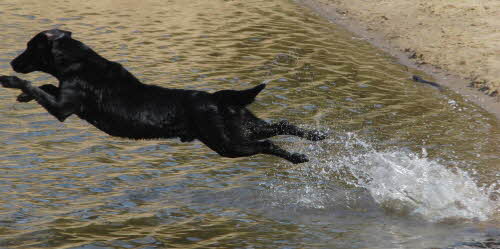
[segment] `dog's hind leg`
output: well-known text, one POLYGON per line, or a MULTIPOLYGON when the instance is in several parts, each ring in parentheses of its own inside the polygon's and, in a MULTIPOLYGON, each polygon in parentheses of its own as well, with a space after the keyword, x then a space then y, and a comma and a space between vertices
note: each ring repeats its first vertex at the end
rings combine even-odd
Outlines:
POLYGON ((202 139, 201 141, 205 143, 209 147, 215 151, 220 155, 226 157, 233 158, 250 156, 258 154, 267 154, 277 156, 287 160, 295 164, 301 163, 309 161, 306 155, 295 153, 291 153, 281 148, 268 140, 260 141, 255 141, 239 143, 230 143, 214 144, 202 139))
POLYGON ((198 112, 193 118, 195 119, 197 127, 197 138, 210 148, 218 153, 219 155, 232 158, 250 156, 257 154, 267 154, 277 156, 285 159, 295 164, 300 163, 307 162, 308 160, 306 156, 298 153, 291 153, 283 149, 267 140, 263 141, 249 141, 238 139, 235 137, 231 137, 230 133, 225 126, 223 118, 215 112, 203 111, 202 113, 198 112))
POLYGON ((256 140, 263 139, 278 135, 292 135, 297 136, 313 141, 317 141, 325 139, 326 135, 321 132, 317 130, 309 130, 303 129, 291 124, 286 121, 281 121, 277 123, 261 125, 256 126, 253 131, 251 138, 252 140, 256 140))
POLYGON ((298 153, 291 153, 281 148, 270 141, 269 140, 266 140, 258 142, 265 144, 265 147, 262 153, 264 154, 268 154, 277 156, 285 159, 295 164, 302 163, 310 161, 309 160, 306 155, 298 153))

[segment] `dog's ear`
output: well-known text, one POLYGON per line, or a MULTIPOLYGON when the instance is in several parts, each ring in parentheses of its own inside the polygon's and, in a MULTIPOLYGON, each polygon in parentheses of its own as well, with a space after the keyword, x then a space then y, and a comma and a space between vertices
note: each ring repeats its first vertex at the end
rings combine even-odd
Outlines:
POLYGON ((71 32, 57 29, 53 29, 44 32, 45 35, 49 41, 53 41, 58 40, 64 38, 71 38, 71 32))

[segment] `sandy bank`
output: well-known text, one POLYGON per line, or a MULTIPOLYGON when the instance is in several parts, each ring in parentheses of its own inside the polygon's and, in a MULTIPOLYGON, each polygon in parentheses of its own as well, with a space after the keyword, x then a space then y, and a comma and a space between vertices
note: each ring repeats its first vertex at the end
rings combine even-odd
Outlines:
POLYGON ((399 59, 402 64, 422 70, 433 76, 435 80, 472 100, 500 118, 500 0, 459 0, 450 2, 445 0, 386 0, 376 1, 354 0, 295 0, 300 4, 308 7, 329 20, 342 26, 399 59), (472 90, 471 86, 478 88, 472 90))

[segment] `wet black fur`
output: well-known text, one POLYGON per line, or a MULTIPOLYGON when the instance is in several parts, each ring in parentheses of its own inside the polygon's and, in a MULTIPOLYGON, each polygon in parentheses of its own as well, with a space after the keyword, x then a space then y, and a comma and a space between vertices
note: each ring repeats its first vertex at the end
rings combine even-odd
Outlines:
POLYGON ((305 155, 287 152, 265 138, 277 135, 295 135, 311 140, 318 140, 326 138, 320 132, 301 129, 284 121, 271 124, 259 119, 246 108, 264 88, 264 84, 243 91, 227 90, 210 93, 202 91, 164 88, 159 86, 143 84, 122 66, 118 63, 107 60, 79 41, 72 39, 70 31, 48 30, 38 34, 29 41, 27 49, 10 63, 16 72, 25 73, 40 71, 50 74, 59 80, 58 86, 48 84, 38 87, 34 86, 28 81, 12 76, 0 76, 0 82, 4 87, 21 89, 23 93, 18 96, 18 101, 27 102, 34 99, 62 123, 69 116, 74 114, 90 123, 99 129, 113 136, 137 139, 168 138, 178 137, 184 142, 198 139, 222 156, 229 157, 242 157, 261 153, 274 155, 296 163, 309 161, 305 155))

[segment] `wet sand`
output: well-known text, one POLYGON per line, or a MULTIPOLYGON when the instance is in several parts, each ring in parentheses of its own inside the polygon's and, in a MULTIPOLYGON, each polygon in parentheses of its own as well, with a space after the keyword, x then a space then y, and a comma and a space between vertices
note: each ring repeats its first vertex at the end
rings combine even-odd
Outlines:
POLYGON ((409 67, 423 71, 432 76, 435 81, 463 95, 468 99, 476 103, 500 119, 500 23, 497 19, 500 15, 500 1, 494 0, 477 1, 469 0, 461 0, 452 2, 439 0, 422 1, 402 0, 367 1, 359 0, 295 0, 300 4, 306 6, 325 18, 344 27, 356 35, 397 58, 399 62, 409 67))

